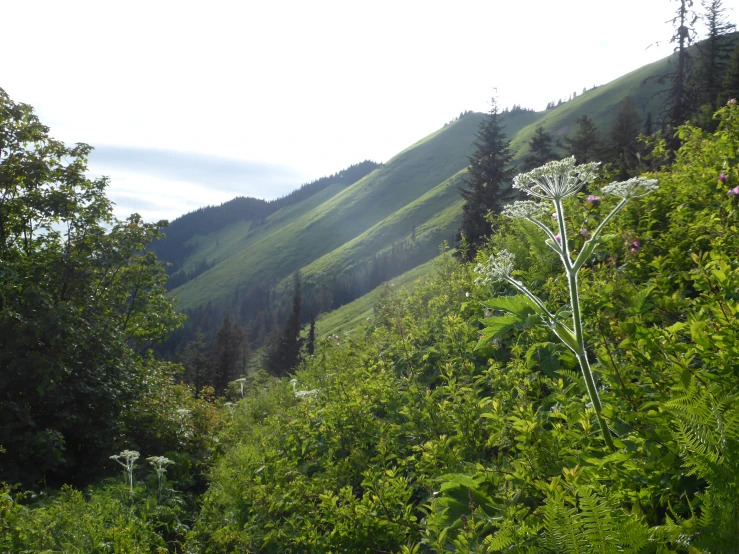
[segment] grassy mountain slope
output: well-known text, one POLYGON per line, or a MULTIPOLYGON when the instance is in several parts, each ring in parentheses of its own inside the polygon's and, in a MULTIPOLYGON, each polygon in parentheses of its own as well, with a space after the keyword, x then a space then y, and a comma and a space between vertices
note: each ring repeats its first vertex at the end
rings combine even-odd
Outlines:
POLYGON ((392 285, 393 288, 405 287, 411 287, 423 277, 430 275, 434 270, 437 257, 406 272, 392 279, 390 283, 386 283, 377 287, 369 293, 349 303, 319 317, 316 323, 316 332, 318 336, 324 337, 330 334, 341 334, 353 331, 367 323, 374 313, 374 307, 386 287, 392 285))
MULTIPOLYGON (((460 223, 462 202, 457 190, 462 184, 468 157, 474 149, 474 136, 483 114, 471 113, 449 124, 407 148, 382 166, 350 186, 332 186, 309 198, 275 212, 262 223, 242 221, 211 234, 192 237, 189 245, 193 249, 184 267, 190 267, 202 260, 215 261, 215 266, 171 292, 178 298, 181 308, 195 308, 210 302, 223 307, 238 288, 262 282, 272 284, 288 283, 289 276, 299 268, 308 285, 349 274, 369 265, 374 258, 400 245, 411 248, 421 264, 434 257, 441 241, 452 239, 460 223)), ((506 114, 506 130, 517 158, 524 154, 528 143, 539 123, 557 137, 574 132, 577 117, 587 114, 607 133, 624 96, 632 96, 642 117, 651 112, 655 123, 659 124, 662 96, 657 94, 667 86, 655 78, 671 71, 670 58, 665 58, 587 92, 561 105, 542 112, 518 110, 506 114)))
MULTIPOLYGON (((202 275, 173 291, 183 308, 200 305, 210 300, 221 301, 238 286, 251 280, 276 282, 345 244, 417 199, 467 166, 467 157, 473 149, 472 140, 481 116, 472 114, 441 129, 397 155, 382 167, 318 205, 267 234, 259 233, 258 237, 202 275)), ((203 257, 196 252, 193 259, 203 257)))
MULTIPOLYGON (((519 159, 527 152, 527 145, 533 136, 537 126, 541 125, 550 133, 556 137, 572 134, 576 126, 576 118, 587 114, 603 132, 609 133, 620 104, 626 96, 630 96, 634 101, 637 112, 644 121, 648 113, 652 114, 655 128, 660 128, 663 120, 666 92, 669 87, 669 79, 663 80, 658 77, 668 75, 676 69, 677 53, 637 69, 603 85, 587 91, 573 99, 555 108, 540 112, 541 117, 512 136, 511 147, 516 154, 514 159, 519 159)), ((733 47, 739 40, 739 33, 734 33, 723 37, 733 47)), ((695 45, 689 49, 693 56, 698 56, 698 46, 695 45)))

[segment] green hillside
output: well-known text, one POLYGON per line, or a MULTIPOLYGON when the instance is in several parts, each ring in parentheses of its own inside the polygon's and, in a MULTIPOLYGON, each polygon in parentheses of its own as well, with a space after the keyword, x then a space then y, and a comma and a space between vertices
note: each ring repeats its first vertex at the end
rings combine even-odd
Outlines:
MULTIPOLYGON (((268 225, 256 231, 253 237, 232 226, 202 241, 203 248, 194 251, 192 260, 210 256, 222 260, 213 268, 172 292, 183 308, 194 307, 210 301, 222 301, 238 286, 251 280, 279 281, 346 244, 415 201, 466 167, 467 157, 473 151, 472 140, 481 116, 473 113, 445 127, 397 155, 383 166, 353 185, 343 189, 317 205, 295 205, 292 217, 285 217, 271 225, 273 219, 282 216, 279 212, 268 219, 268 225), (242 246, 236 249, 233 243, 242 239, 242 246), (221 235, 225 239, 221 248, 221 235)), ((409 233, 411 228, 399 230, 397 224, 394 232, 385 236, 389 244, 409 233)), ((347 259, 343 262, 348 266, 360 260, 347 259)), ((320 200, 314 197, 306 202, 313 204, 320 200)))
MULTIPOLYGON (((222 310, 234 308, 240 290, 265 283, 274 291, 286 290, 295 271, 300 270, 304 285, 309 292, 342 279, 351 282, 385 258, 401 259, 396 275, 431 260, 444 239, 452 243, 461 221, 462 200, 459 193, 482 114, 469 113, 410 146, 352 185, 334 184, 301 201, 285 206, 262 221, 239 221, 207 235, 195 235, 186 243, 190 254, 181 266, 186 271, 205 261, 213 267, 170 292, 178 299, 181 310, 196 310, 210 304, 222 310)), ((670 58, 665 58, 584 93, 556 107, 539 112, 517 109, 505 113, 505 126, 516 160, 523 155, 538 124, 557 137, 573 133, 577 117, 588 114, 600 129, 607 132, 624 97, 631 96, 642 118, 651 112, 654 120, 659 122, 663 97, 658 93, 667 86, 656 78, 671 71, 670 58)), ((332 305, 337 307, 375 288, 380 281, 371 279, 332 305)), ((334 332, 345 324, 343 316, 337 316, 337 326, 332 327, 328 318, 321 323, 322 333, 334 332)))
POLYGON ((374 306, 388 286, 394 288, 411 287, 421 278, 432 274, 438 258, 434 258, 430 261, 420 265, 398 276, 388 283, 381 285, 365 295, 320 317, 316 324, 316 332, 318 336, 323 337, 332 334, 341 334, 353 331, 367 324, 374 314, 374 306))

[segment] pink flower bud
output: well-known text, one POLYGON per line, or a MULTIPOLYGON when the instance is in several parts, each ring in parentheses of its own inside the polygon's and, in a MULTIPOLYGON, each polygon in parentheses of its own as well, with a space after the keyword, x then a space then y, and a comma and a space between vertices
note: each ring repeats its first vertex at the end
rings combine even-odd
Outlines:
POLYGON ((552 215, 552 219, 556 221, 558 220, 558 214, 555 212, 553 212, 552 215))
POLYGON ((562 240, 561 235, 562 234, 558 233, 554 236, 555 241, 559 244, 561 244, 562 240))
POLYGON ((736 104, 736 100, 735 98, 731 98, 728 102, 729 105, 733 105, 736 104))
POLYGON ((718 177, 718 179, 720 182, 725 184, 727 180, 727 176, 723 173, 720 173, 718 177))
POLYGON ((599 206, 599 205, 601 201, 601 197, 592 195, 589 195, 586 200, 587 203, 595 207, 599 206))
POLYGON ((739 195, 739 186, 736 187, 728 191, 728 193, 730 196, 734 196, 739 195))
POLYGON ((589 233, 589 232, 586 228, 582 228, 580 232, 583 237, 587 237, 589 233))

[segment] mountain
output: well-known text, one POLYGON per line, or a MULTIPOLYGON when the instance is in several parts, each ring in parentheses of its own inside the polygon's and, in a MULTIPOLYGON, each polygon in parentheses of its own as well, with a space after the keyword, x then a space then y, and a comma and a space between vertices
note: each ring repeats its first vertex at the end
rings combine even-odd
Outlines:
MULTIPOLYGON (((205 208, 199 216, 222 222, 220 226, 201 233, 192 214, 174 221, 169 233, 176 235, 177 248, 169 249, 179 255, 176 266, 181 281, 173 277, 171 294, 178 299, 180 308, 190 315, 190 327, 214 328, 227 310, 240 321, 260 330, 251 333, 262 336, 285 316, 291 275, 299 270, 303 279, 304 314, 325 312, 358 299, 385 281, 423 264, 435 257, 443 240, 452 244, 461 220, 462 201, 459 194, 478 126, 485 114, 466 112, 459 118, 412 145, 382 165, 362 168, 370 171, 354 181, 332 180, 270 210, 256 202, 241 201, 249 217, 237 217, 239 206, 228 203, 218 207, 205 208)), ((573 133, 577 117, 588 114, 604 133, 608 132, 623 98, 630 95, 642 119, 649 112, 658 127, 661 121, 663 95, 658 94, 668 86, 660 78, 671 71, 672 56, 633 71, 605 85, 593 88, 562 104, 540 112, 517 108, 504 112, 504 126, 517 160, 526 153, 527 144, 539 124, 556 137, 573 133)), ((175 337, 170 347, 180 346, 188 332, 175 337)), ((332 330, 321 324, 323 333, 332 330)))

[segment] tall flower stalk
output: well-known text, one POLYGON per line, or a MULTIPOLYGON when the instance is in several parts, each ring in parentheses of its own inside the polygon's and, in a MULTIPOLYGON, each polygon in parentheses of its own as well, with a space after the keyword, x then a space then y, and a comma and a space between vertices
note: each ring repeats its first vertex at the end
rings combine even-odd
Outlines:
POLYGON ((139 452, 134 450, 124 450, 119 454, 108 457, 113 460, 114 460, 124 468, 124 475, 130 490, 130 492, 133 496, 133 469, 136 461, 140 456, 139 452))
POLYGON ((506 281, 529 299, 544 321, 577 358, 585 384, 606 444, 610 449, 614 449, 611 433, 602 415, 602 405, 586 353, 579 295, 578 272, 593 252, 606 225, 625 205, 630 199, 643 196, 657 189, 656 180, 634 178, 621 182, 614 182, 602 188, 602 193, 616 196, 621 199, 592 234, 574 260, 569 249, 567 228, 563 203, 565 199, 574 195, 585 185, 595 179, 599 163, 595 162, 576 166, 574 156, 563 160, 550 162, 538 168, 515 177, 513 187, 539 200, 518 201, 504 208, 503 213, 509 217, 526 219, 536 225, 548 237, 545 243, 559 255, 567 278, 570 300, 571 324, 567 324, 560 316, 561 311, 550 312, 543 301, 520 282, 512 277, 514 258, 513 254, 505 250, 490 257, 487 263, 478 265, 476 271, 481 274, 479 282, 506 281), (543 215, 552 213, 552 207, 554 211, 551 217, 557 225, 557 234, 540 219, 543 215))

